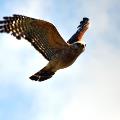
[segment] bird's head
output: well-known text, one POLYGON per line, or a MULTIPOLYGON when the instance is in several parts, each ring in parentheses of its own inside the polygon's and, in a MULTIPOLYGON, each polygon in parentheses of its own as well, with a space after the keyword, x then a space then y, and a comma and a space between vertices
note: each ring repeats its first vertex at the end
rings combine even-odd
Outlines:
POLYGON ((86 44, 84 44, 80 42, 76 42, 72 44, 72 47, 77 50, 83 52, 85 50, 86 44))

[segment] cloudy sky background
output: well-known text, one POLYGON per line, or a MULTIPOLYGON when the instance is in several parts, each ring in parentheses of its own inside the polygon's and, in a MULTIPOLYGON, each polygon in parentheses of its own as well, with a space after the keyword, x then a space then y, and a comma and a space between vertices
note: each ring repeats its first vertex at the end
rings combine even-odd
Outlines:
POLYGON ((39 70, 48 63, 28 42, 24 40, 18 41, 13 37, 9 35, 5 34, 0 34, 0 120, 120 120, 120 52, 120 23, 119 25, 120 18, 119 14, 120 10, 120 0, 100 0, 102 1, 94 0, 62 0, 58 1, 54 0, 12 0, 0 0, 0 20, 3 16, 10 15, 16 13, 25 15, 46 20, 53 23, 55 25, 62 36, 66 41, 76 32, 76 28, 79 24, 83 17, 89 17, 91 21, 91 26, 87 33, 85 34, 84 38, 87 45, 86 51, 82 54, 72 66, 63 70, 58 71, 52 78, 47 81, 39 83, 29 80, 29 76, 39 70))

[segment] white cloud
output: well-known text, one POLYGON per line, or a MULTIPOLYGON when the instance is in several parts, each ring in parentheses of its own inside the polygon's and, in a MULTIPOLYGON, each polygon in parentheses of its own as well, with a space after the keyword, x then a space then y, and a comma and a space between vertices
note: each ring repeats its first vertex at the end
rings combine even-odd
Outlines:
MULTIPOLYGON (((65 120, 69 119, 70 120, 76 119, 77 120, 81 120, 79 119, 86 120, 102 120, 112 120, 114 119, 119 120, 120 118, 120 114, 119 116, 120 110, 120 89, 119 87, 120 83, 119 79, 120 77, 119 72, 120 68, 120 64, 119 62, 120 56, 118 56, 119 52, 112 46, 108 45, 110 44, 100 43, 96 45, 95 49, 92 54, 88 53, 92 56, 84 62, 83 68, 84 72, 79 71, 79 74, 75 73, 77 72, 75 71, 70 72, 75 76, 73 87, 71 87, 72 91, 71 93, 71 97, 68 102, 64 107, 64 111, 61 111, 60 119, 65 120), (78 79, 79 81, 75 80, 78 79), (77 82, 77 83, 74 82, 78 81, 77 82), (102 45, 102 50, 101 48, 102 45)), ((79 65, 79 69, 82 69, 79 65)))
MULTIPOLYGON (((120 57, 119 53, 118 48, 114 48, 112 44, 105 40, 103 34, 110 29, 112 29, 109 23, 109 19, 112 19, 108 11, 110 8, 115 6, 116 1, 110 1, 106 0, 99 3, 95 1, 86 1, 88 2, 83 1, 82 8, 76 7, 76 11, 78 11, 78 14, 72 17, 76 17, 75 19, 79 18, 79 13, 81 9, 83 14, 90 16, 92 23, 91 27, 88 33, 86 34, 85 39, 88 39, 87 44, 87 49, 85 53, 78 59, 74 65, 69 68, 59 71, 54 77, 47 81, 41 83, 30 81, 28 78, 31 73, 38 72, 35 70, 38 70, 44 66, 47 62, 43 57, 38 55, 39 53, 35 52, 34 48, 32 48, 30 44, 23 40, 18 42, 15 38, 6 35, 1 37, 2 42, 0 46, 1 48, 0 55, 1 53, 1 65, 0 63, 1 72, 0 77, 2 78, 0 81, 0 85, 2 89, 0 93, 1 95, 0 100, 4 98, 9 99, 12 91, 9 91, 9 88, 16 86, 20 92, 21 93, 20 97, 25 96, 24 98, 28 98, 27 102, 19 101, 21 104, 20 110, 16 111, 11 118, 16 114, 16 118, 22 118, 19 116, 24 116, 23 119, 35 120, 40 120, 38 119, 47 120, 51 119, 54 120, 58 119, 67 120, 67 119, 71 120, 75 119, 76 120, 97 120, 114 120, 112 119, 119 120, 120 118, 119 114, 120 112, 120 91, 119 84, 120 86, 119 77, 120 66, 119 61, 120 57), (29 102, 28 106, 25 105, 29 102), (5 61, 9 61, 8 63, 5 61)), ((24 14, 32 17, 52 19, 47 16, 50 8, 54 2, 41 0, 29 1, 27 0, 19 3, 15 1, 14 5, 10 0, 5 7, 10 11, 7 15, 9 14, 18 13, 24 14)), ((63 26, 68 23, 63 22, 63 26)), ((67 14, 71 15, 71 11, 67 14)), ((16 97, 13 97, 14 102, 16 97)), ((70 24, 74 23, 68 22, 70 24)), ((109 36, 106 37, 109 38, 109 36)))

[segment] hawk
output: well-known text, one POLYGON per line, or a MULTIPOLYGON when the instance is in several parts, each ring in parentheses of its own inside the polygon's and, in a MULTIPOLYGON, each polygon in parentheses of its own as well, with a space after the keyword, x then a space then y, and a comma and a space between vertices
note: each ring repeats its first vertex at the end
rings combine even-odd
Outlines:
POLYGON ((2 18, 4 19, 0 21, 0 33, 10 33, 14 36, 19 40, 22 38, 23 38, 29 41, 36 50, 37 50, 49 61, 47 65, 42 69, 36 73, 31 76, 30 79, 33 80, 38 81, 42 81, 46 80, 50 78, 54 75, 57 70, 65 68, 73 64, 76 59, 85 49, 86 44, 83 44, 82 39, 83 36, 89 26, 89 19, 85 17, 80 23, 80 25, 79 25, 76 33, 66 42, 64 40, 59 33, 56 28, 52 23, 46 21, 33 18, 21 15, 17 15, 15 14, 12 16, 6 16, 2 18))

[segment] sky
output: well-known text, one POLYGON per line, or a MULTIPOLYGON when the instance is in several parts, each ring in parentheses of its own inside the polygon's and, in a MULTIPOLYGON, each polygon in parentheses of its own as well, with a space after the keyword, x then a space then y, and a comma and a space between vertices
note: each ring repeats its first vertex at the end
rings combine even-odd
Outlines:
POLYGON ((44 59, 28 42, 23 39, 19 41, 12 36, 7 34, 0 34, 0 120, 120 120, 120 61, 120 23, 119 25, 120 18, 119 14, 120 8, 120 0, 100 0, 102 1, 94 0, 59 0, 61 1, 53 0, 0 0, 0 20, 4 16, 9 16, 13 14, 20 14, 36 18, 45 20, 53 23, 57 28, 62 37, 67 41, 76 31, 79 24, 83 17, 89 17, 91 25, 89 29, 84 36, 84 40, 87 45, 85 51, 76 61, 73 65, 68 68, 58 71, 52 78, 48 80, 43 82, 38 82, 32 81, 28 78, 47 64, 47 60, 44 59))

